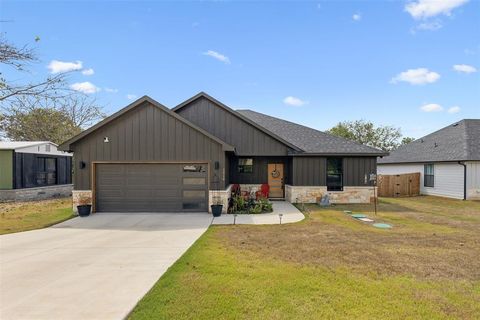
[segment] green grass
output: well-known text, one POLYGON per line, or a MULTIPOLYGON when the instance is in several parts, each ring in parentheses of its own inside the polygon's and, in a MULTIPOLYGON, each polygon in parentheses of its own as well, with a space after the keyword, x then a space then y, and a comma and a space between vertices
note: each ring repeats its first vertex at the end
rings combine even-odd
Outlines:
POLYGON ((72 211, 71 198, 62 198, 62 199, 17 203, 2 203, 0 206, 0 234, 5 234, 30 230, 44 228, 71 218, 74 216, 72 211))
POLYGON ((342 210, 363 212, 372 216, 370 205, 339 206, 324 209, 314 205, 307 206, 309 217, 301 223, 281 226, 212 226, 162 277, 131 313, 130 319, 390 319, 480 319, 480 237, 478 233, 480 223, 476 217, 480 214, 480 203, 441 199, 442 204, 428 196, 411 199, 382 199, 377 218, 394 224, 393 230, 379 230, 345 215, 342 210), (452 211, 460 212, 456 216, 452 211))

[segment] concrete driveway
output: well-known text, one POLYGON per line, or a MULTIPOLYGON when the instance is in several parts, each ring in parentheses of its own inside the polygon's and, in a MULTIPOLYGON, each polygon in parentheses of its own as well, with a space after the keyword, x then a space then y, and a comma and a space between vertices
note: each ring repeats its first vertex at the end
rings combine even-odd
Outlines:
POLYGON ((187 214, 182 213, 170 214, 107 214, 103 213, 84 218, 75 218, 50 228, 0 236, 0 319, 123 319, 169 267, 205 232, 212 220, 211 216, 205 213, 187 214))

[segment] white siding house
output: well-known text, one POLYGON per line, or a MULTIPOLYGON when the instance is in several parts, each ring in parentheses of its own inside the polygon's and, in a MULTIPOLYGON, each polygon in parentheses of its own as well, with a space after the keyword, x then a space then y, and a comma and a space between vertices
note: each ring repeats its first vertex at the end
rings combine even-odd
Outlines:
POLYGON ((474 161, 470 162, 467 162, 467 199, 478 200, 480 200, 480 161, 474 161))
POLYGON ((411 173, 420 173, 420 193, 424 195, 431 195, 447 197, 459 199, 463 199, 464 180, 463 176, 464 167, 456 163, 433 163, 434 173, 434 182, 433 187, 429 187, 425 186, 424 177, 424 163, 416 163, 414 164, 397 164, 379 165, 377 170, 378 174, 389 175, 411 173))
POLYGON ((377 174, 390 175, 412 173, 420 173, 420 194, 471 200, 480 200, 480 119, 465 119, 412 142, 399 148, 386 157, 378 159, 377 174), (426 174, 428 179, 424 179, 426 174))

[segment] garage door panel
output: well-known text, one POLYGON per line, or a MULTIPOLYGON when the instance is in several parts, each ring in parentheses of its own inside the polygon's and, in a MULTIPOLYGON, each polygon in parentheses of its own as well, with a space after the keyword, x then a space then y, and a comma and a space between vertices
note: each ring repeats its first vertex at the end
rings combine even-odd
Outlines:
POLYGON ((205 164, 96 164, 96 211, 102 211, 119 212, 123 211, 130 212, 206 211, 208 198, 208 182, 205 164), (191 172, 192 168, 196 168, 203 172, 191 172))

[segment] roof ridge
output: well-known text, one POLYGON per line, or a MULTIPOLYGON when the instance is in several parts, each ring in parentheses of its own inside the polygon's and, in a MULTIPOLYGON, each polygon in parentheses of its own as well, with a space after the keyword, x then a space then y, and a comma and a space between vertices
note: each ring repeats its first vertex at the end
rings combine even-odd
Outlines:
POLYGON ((284 139, 265 127, 260 125, 259 124, 238 112, 222 102, 202 91, 190 98, 184 101, 173 108, 171 110, 176 113, 180 109, 186 106, 197 99, 202 97, 216 104, 225 110, 231 113, 243 121, 247 123, 282 143, 291 148, 295 150, 300 152, 304 152, 304 150, 296 145, 284 139))
POLYGON ((362 144, 356 141, 342 137, 331 134, 305 125, 297 123, 287 120, 271 116, 271 115, 266 114, 256 111, 249 109, 244 109, 242 110, 240 109, 236 111, 248 111, 252 112, 271 118, 285 122, 289 123, 296 126, 300 126, 309 130, 311 130, 322 134, 336 138, 355 144, 359 146, 371 148, 376 151, 384 151, 382 150, 368 145, 362 144))
POLYGON ((66 148, 70 148, 70 145, 86 136, 112 121, 118 118, 129 111, 142 105, 147 102, 166 113, 187 125, 228 149, 234 150, 234 147, 212 134, 206 131, 182 117, 154 99, 146 95, 145 95, 107 117, 102 120, 94 125, 83 131, 66 141, 62 143, 59 147, 62 151, 66 148))

